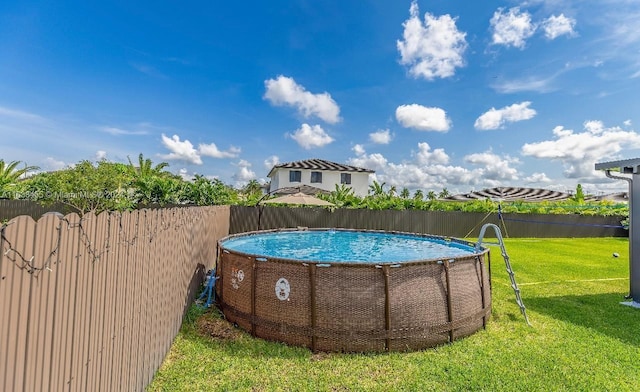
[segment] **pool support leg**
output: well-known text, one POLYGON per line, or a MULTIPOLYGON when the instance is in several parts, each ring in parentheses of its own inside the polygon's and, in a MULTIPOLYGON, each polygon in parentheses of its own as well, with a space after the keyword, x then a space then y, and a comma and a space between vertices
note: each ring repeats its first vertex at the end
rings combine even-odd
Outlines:
POLYGON ((449 341, 451 344, 454 340, 453 315, 451 291, 449 264, 449 260, 444 260, 443 265, 445 273, 446 287, 447 304, 447 308, 449 328, 449 341))
MULTIPOLYGON (((481 281, 480 284, 481 294, 481 298, 482 310, 485 311, 486 309, 485 290, 484 269, 484 264, 481 258, 480 257, 476 257, 476 261, 479 263, 480 267, 480 277, 481 281)), ((483 321, 483 329, 486 329, 486 323, 487 319, 486 312, 482 319, 483 321)))
POLYGON ((385 351, 389 351, 391 344, 391 321, 390 298, 390 292, 389 281, 390 269, 389 265, 384 265, 382 269, 384 274, 385 292, 385 329, 386 333, 385 346, 385 351))
POLYGON ((257 266, 255 257, 252 261, 252 267, 251 302, 251 335, 255 337, 256 335, 256 281, 257 283, 256 274, 257 266))
POLYGON ((316 332, 317 317, 316 302, 316 264, 313 263, 309 264, 310 288, 310 300, 311 332, 311 348, 312 352, 316 352, 317 339, 316 332))

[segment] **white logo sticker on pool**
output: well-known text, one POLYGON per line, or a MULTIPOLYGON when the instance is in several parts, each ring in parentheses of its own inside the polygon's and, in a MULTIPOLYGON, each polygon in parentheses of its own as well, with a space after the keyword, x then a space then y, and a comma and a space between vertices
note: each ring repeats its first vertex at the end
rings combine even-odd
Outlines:
POLYGON ((275 288, 275 292, 278 299, 282 301, 288 300, 290 291, 290 285, 287 279, 283 278, 280 278, 276 283, 275 288))
POLYGON ((238 270, 238 269, 234 267, 231 272, 232 279, 231 280, 231 285, 234 289, 238 289, 240 284, 244 279, 244 274, 243 270, 238 270))

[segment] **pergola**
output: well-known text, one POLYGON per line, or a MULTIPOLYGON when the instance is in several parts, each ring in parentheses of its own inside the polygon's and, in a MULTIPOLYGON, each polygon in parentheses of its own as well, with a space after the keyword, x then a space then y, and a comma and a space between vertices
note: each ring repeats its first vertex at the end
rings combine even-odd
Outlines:
POLYGON ((629 296, 630 302, 622 302, 623 304, 636 307, 640 307, 640 227, 637 233, 634 229, 634 222, 640 223, 640 158, 607 162, 595 163, 595 170, 604 170, 607 177, 627 181, 628 185, 629 215, 629 257, 630 285, 629 296), (623 174, 630 174, 631 176, 612 175, 612 170, 623 174))

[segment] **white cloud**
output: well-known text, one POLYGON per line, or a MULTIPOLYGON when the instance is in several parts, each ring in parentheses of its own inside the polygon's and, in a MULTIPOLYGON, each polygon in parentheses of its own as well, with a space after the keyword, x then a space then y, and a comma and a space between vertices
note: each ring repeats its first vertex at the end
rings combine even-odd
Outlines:
POLYGON ((303 86, 297 84, 293 78, 287 77, 281 75, 274 79, 270 79, 265 81, 266 92, 264 98, 274 105, 279 106, 286 105, 296 107, 301 114, 306 118, 313 116, 317 117, 328 123, 333 124, 341 120, 339 116, 340 109, 336 102, 332 99, 330 94, 326 92, 319 94, 313 94, 305 90, 303 86))
POLYGON ((553 181, 544 173, 533 173, 533 174, 529 176, 524 178, 525 183, 528 184, 547 184, 553 181))
POLYGON ((506 123, 527 120, 533 118, 536 114, 536 110, 529 108, 531 102, 526 101, 517 104, 513 104, 509 106, 498 109, 492 108, 477 118, 473 126, 477 129, 482 130, 491 130, 503 127, 506 123))
MULTIPOLYGON (((383 172, 378 175, 379 181, 385 182, 389 185, 402 188, 430 190, 446 188, 445 181, 435 173, 430 173, 426 167, 421 167, 411 162, 407 163, 390 163, 383 172)), ((445 170, 440 173, 444 174, 445 170)), ((453 175, 448 178, 453 178, 453 175)), ((452 173, 448 172, 447 175, 452 173)))
POLYGON ((626 119, 623 123, 624 125, 628 127, 632 125, 632 122, 629 118, 627 121, 626 119))
POLYGON ((256 173, 250 169, 252 165, 248 161, 244 160, 240 160, 236 165, 238 168, 238 172, 233 175, 234 180, 236 180, 235 186, 240 187, 244 186, 250 181, 256 178, 256 173))
POLYGON ((460 166, 442 165, 420 165, 415 162, 402 162, 400 163, 389 163, 383 172, 379 174, 380 180, 396 187, 406 187, 412 189, 435 190, 439 191, 444 188, 449 188, 461 185, 468 186, 477 184, 481 179, 472 171, 460 166))
POLYGON ((397 41, 397 48, 401 56, 400 63, 409 67, 409 73, 415 77, 422 77, 428 80, 432 80, 436 78, 446 78, 454 75, 456 69, 465 65, 463 55, 467 47, 465 39, 466 33, 459 31, 456 26, 456 19, 448 15, 437 17, 429 13, 425 13, 424 24, 420 21, 418 3, 414 0, 410 7, 410 18, 404 22, 403 40, 397 41))
POLYGON ((600 134, 605 131, 604 123, 602 121, 596 120, 588 120, 590 121, 586 121, 583 125, 585 130, 590 133, 596 135, 596 134, 600 134))
POLYGON ((179 135, 174 135, 170 138, 169 138, 163 134, 161 136, 163 145, 171 152, 168 154, 160 155, 162 159, 173 160, 177 160, 199 165, 203 163, 198 152, 189 140, 181 141, 179 135))
POLYGON ((47 157, 44 161, 45 163, 43 168, 40 168, 46 171, 55 171, 63 169, 68 166, 67 165, 64 161, 57 160, 51 157, 47 157))
POLYGON ((601 174, 597 173, 594 168, 595 163, 616 157, 616 154, 625 149, 640 148, 640 135, 633 131, 623 131, 620 127, 605 128, 600 121, 589 121, 585 124, 585 132, 578 133, 560 126, 555 127, 553 131, 554 139, 540 142, 523 144, 521 151, 523 155, 543 159, 561 162, 565 170, 564 175, 568 178, 600 178, 601 174))
POLYGON ((215 158, 234 158, 238 156, 242 149, 235 147, 231 146, 228 151, 220 151, 217 147, 215 143, 211 143, 209 144, 199 144, 198 151, 201 156, 207 156, 215 158))
POLYGON ((549 77, 529 77, 518 79, 503 81, 492 84, 491 87, 500 93, 507 94, 528 91, 532 91, 542 93, 550 92, 555 90, 553 83, 559 73, 558 73, 549 77))
POLYGON ((361 144, 357 144, 352 147, 352 152, 353 150, 356 155, 357 156, 361 156, 365 154, 366 152, 364 148, 361 144))
POLYGON ((553 15, 546 19, 541 23, 541 27, 543 30, 547 38, 552 40, 560 36, 564 35, 573 36, 576 34, 574 29, 576 24, 576 20, 572 18, 567 17, 562 13, 557 16, 553 15))
POLYGON ((377 131, 369 134, 369 138, 373 143, 380 144, 389 144, 392 139, 392 136, 389 129, 381 130, 381 129, 377 131))
POLYGON ((106 133, 108 133, 115 136, 124 135, 146 135, 150 133, 146 130, 129 130, 116 127, 104 126, 99 128, 101 129, 100 130, 106 133))
POLYGON ((161 159, 184 161, 183 162, 199 165, 203 164, 202 156, 206 156, 216 158, 232 158, 237 157, 241 150, 238 148, 233 146, 227 151, 220 151, 214 143, 206 144, 199 144, 197 150, 189 140, 181 141, 179 135, 174 135, 170 138, 163 134, 162 135, 162 144, 171 152, 168 154, 160 154, 161 159))
POLYGON ((443 109, 434 107, 427 107, 416 104, 411 104, 409 105, 401 105, 396 110, 396 119, 404 128, 412 128, 424 131, 433 131, 446 132, 450 129, 451 121, 447 118, 446 113, 443 109))
POLYGON ((465 162, 476 167, 470 168, 448 164, 450 159, 444 149, 438 148, 432 150, 428 143, 418 143, 418 153, 412 154, 412 160, 397 163, 389 162, 382 154, 365 154, 363 150, 354 150, 359 156, 348 160, 348 164, 376 170, 375 178, 378 182, 399 188, 420 189, 425 191, 432 190, 439 191, 446 188, 453 192, 457 188, 481 187, 489 187, 510 185, 520 177, 519 172, 512 166, 520 164, 518 160, 508 156, 502 157, 489 151, 464 157, 465 162))
POLYGON ((270 170, 276 165, 280 163, 280 160, 278 156, 273 155, 269 157, 262 163, 264 163, 264 167, 268 170, 270 170))
POLYGON ((464 157, 465 162, 478 166, 477 173, 485 180, 510 181, 518 180, 519 176, 516 168, 511 167, 512 164, 518 164, 520 163, 518 159, 507 156, 503 158, 488 150, 487 152, 470 154, 464 157))
POLYGON ((107 158, 107 152, 102 150, 98 150, 95 155, 95 159, 96 161, 100 161, 107 158))
POLYGON ((318 147, 322 147, 333 142, 334 139, 326 133, 322 127, 318 125, 311 126, 305 123, 293 133, 287 135, 296 141, 299 145, 305 149, 310 149, 318 147))
POLYGON ((439 164, 445 165, 449 163, 449 157, 443 149, 439 148, 432 151, 430 146, 427 142, 418 143, 419 152, 416 155, 416 159, 418 164, 422 165, 426 165, 439 164))
POLYGON ((622 79, 637 77, 640 73, 638 72, 640 61, 640 29, 638 29, 638 23, 640 19, 640 12, 637 1, 629 0, 602 0, 593 2, 573 2, 578 7, 572 7, 580 14, 595 15, 588 19, 584 18, 585 36, 579 41, 588 41, 588 45, 584 45, 576 40, 575 45, 581 47, 581 55, 592 60, 592 64, 595 60, 604 65, 597 76, 603 76, 607 79, 611 78, 622 79), (594 29, 593 39, 590 39, 590 29, 594 29))
POLYGON ((387 163, 387 159, 381 154, 377 153, 366 155, 363 150, 362 154, 355 158, 350 158, 347 162, 348 164, 353 166, 365 168, 377 171, 385 169, 387 163))
POLYGON ((499 8, 494 14, 490 21, 491 27, 493 31, 492 36, 492 43, 498 45, 511 46, 522 49, 526 45, 526 40, 534 34, 536 27, 532 22, 531 15, 527 12, 520 12, 519 7, 512 7, 507 13, 503 8, 499 8))
POLYGON ((178 175, 185 181, 190 181, 192 180, 194 176, 188 173, 188 170, 185 168, 181 168, 180 170, 179 168, 178 175))
MULTIPOLYGON (((590 6, 593 13, 599 15, 599 18, 594 18, 590 22, 601 27, 601 39, 604 44, 603 48, 607 52, 618 52, 621 48, 630 47, 627 49, 637 49, 637 45, 640 41, 640 32, 637 26, 640 15, 636 2, 632 0, 626 2, 617 0, 607 1, 602 0, 590 6)), ((622 53, 607 53, 618 57, 622 53)))

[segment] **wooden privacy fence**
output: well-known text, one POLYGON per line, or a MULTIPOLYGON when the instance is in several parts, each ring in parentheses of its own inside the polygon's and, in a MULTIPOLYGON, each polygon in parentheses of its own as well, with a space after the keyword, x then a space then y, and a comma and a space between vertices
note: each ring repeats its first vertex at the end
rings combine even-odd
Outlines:
POLYGON ((0 391, 41 391, 45 390, 92 391, 131 391, 144 389, 162 362, 180 327, 184 314, 195 297, 203 279, 203 272, 215 264, 217 240, 229 233, 229 206, 161 209, 79 216, 75 214, 64 216, 48 214, 36 221, 28 216, 17 217, 1 228, 0 243, 0 391))
POLYGON ((477 237, 483 223, 493 223, 501 227, 503 236, 514 237, 535 237, 558 238, 585 237, 628 237, 628 231, 622 228, 620 221, 624 218, 617 216, 552 215, 534 214, 504 214, 500 220, 497 213, 490 214, 482 213, 405 210, 332 209, 318 207, 308 208, 259 206, 255 207, 231 206, 230 234, 234 234, 262 229, 270 229, 302 226, 312 228, 338 228, 388 230, 458 237, 477 237))

